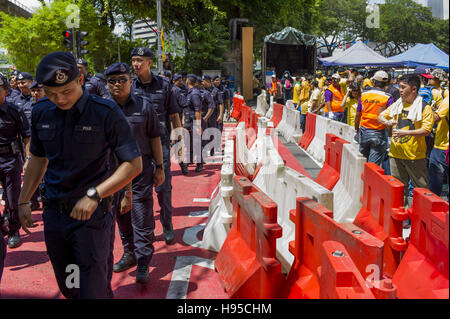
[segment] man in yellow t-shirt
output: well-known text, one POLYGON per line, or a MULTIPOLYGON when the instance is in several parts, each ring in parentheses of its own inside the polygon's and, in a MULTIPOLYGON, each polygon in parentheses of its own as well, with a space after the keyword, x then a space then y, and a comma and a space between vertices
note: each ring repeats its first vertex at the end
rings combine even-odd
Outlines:
POLYGON ((301 92, 299 98, 299 103, 301 107, 301 114, 306 115, 308 111, 308 105, 310 94, 310 81, 309 83, 310 78, 308 77, 309 78, 305 78, 301 84, 301 92))
POLYGON ((435 110, 439 109, 440 106, 443 101, 448 94, 448 90, 449 89, 445 90, 441 87, 441 82, 445 81, 446 75, 445 71, 441 69, 434 69, 431 74, 432 78, 429 79, 428 84, 432 86, 433 87, 432 91, 433 99, 435 102, 434 108, 435 110))
POLYGON ((427 149, 425 137, 431 133, 434 123, 433 111, 430 106, 425 103, 418 104, 419 98, 418 91, 422 85, 419 76, 415 74, 407 74, 401 78, 399 83, 400 89, 401 99, 389 107, 379 115, 378 120, 381 124, 393 128, 391 145, 389 154, 390 158, 391 174, 405 185, 405 204, 406 204, 409 191, 408 184, 410 179, 415 188, 429 188, 429 181, 426 154, 427 149))
POLYGON ((294 77, 293 79, 295 84, 293 91, 293 103, 295 108, 297 108, 299 102, 299 98, 301 90, 301 85, 298 77, 294 77))
MULTIPOLYGON (((434 119, 437 124, 437 130, 436 128, 434 147, 432 150, 430 155, 429 166, 430 190, 440 197, 442 193, 442 187, 445 180, 448 186, 448 165, 446 161, 446 152, 449 147, 449 98, 447 97, 442 102, 436 113, 434 113, 434 119)), ((449 199, 449 195, 447 191, 447 202, 449 199)))

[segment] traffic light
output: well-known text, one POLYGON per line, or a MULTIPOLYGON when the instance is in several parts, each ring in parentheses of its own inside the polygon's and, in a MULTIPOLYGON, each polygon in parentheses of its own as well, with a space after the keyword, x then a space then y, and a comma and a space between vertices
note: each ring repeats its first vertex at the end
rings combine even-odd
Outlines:
POLYGON ((85 31, 76 31, 77 47, 78 53, 78 57, 83 57, 84 55, 89 53, 89 50, 86 50, 85 48, 89 43, 89 41, 85 40, 83 40, 89 33, 85 31))
POLYGON ((74 42, 73 35, 72 31, 68 30, 66 30, 62 32, 64 38, 63 43, 64 47, 70 50, 71 51, 73 51, 74 48, 73 45, 74 42))

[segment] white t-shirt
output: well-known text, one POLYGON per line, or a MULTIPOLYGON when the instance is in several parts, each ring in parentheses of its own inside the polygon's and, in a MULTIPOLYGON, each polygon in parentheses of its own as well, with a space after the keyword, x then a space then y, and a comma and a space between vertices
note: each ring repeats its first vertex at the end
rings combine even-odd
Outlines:
POLYGON ((310 99, 308 103, 308 109, 311 110, 312 106, 312 102, 317 99, 316 108, 320 102, 321 93, 319 88, 315 88, 311 93, 310 99))

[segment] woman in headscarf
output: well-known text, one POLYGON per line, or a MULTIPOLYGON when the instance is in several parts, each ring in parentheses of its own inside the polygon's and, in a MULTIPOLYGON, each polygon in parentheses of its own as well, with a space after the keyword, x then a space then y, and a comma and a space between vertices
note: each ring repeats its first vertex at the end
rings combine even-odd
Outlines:
POLYGON ((286 103, 288 100, 292 100, 293 96, 293 90, 294 84, 293 79, 291 76, 290 72, 286 70, 283 75, 281 82, 283 94, 284 105, 286 105, 286 103))

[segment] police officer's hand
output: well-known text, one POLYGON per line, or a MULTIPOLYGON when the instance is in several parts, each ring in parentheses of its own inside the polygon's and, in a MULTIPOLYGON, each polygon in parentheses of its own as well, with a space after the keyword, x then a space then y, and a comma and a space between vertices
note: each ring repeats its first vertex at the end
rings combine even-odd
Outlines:
POLYGON ((81 221, 86 221, 90 219, 93 213, 94 213, 98 206, 98 202, 86 196, 79 200, 73 209, 70 216, 75 219, 81 221))
POLYGON ((29 162, 29 160, 27 159, 24 164, 23 169, 23 175, 25 175, 29 162))
POLYGON ((217 120, 217 123, 222 124, 223 120, 222 116, 221 118, 220 116, 217 120))
POLYGON ((123 215, 131 211, 132 207, 132 194, 130 191, 130 193, 125 195, 122 199, 120 205, 120 214, 123 215))
POLYGON ((161 186, 164 183, 165 179, 165 174, 163 169, 161 169, 157 168, 155 173, 153 177, 153 180, 155 187, 161 186))
POLYGON ((33 228, 37 226, 31 217, 31 206, 29 205, 21 205, 18 207, 19 219, 20 221, 23 229, 27 234, 31 234, 31 232, 27 229, 29 228, 33 228))

